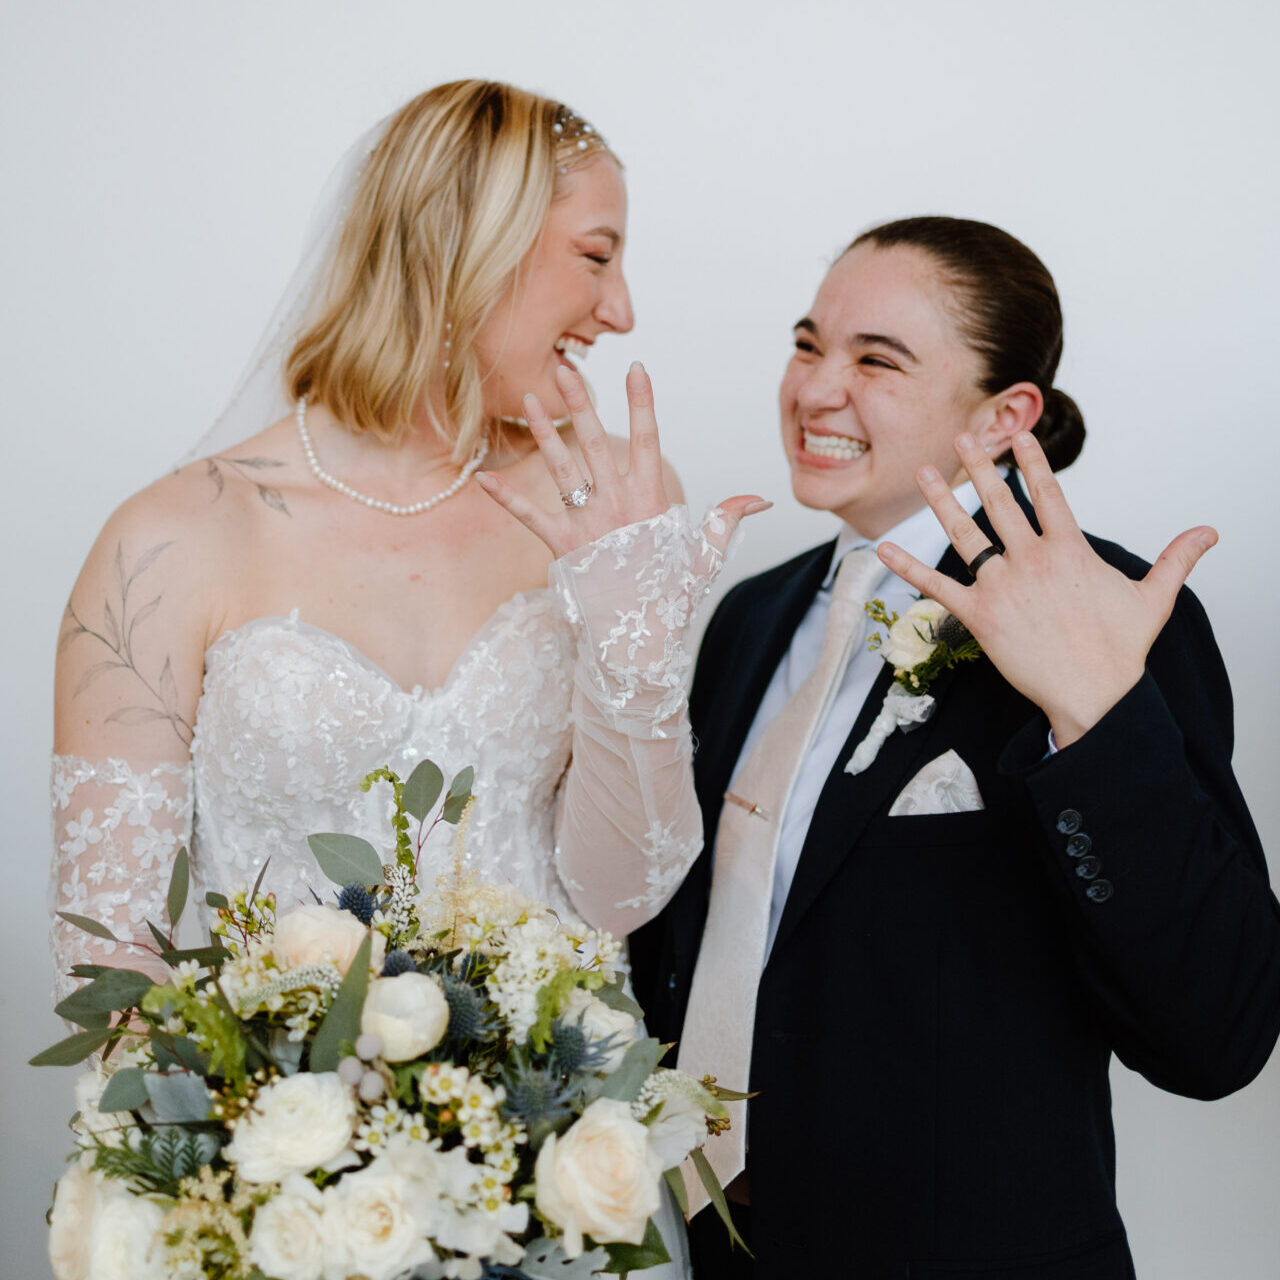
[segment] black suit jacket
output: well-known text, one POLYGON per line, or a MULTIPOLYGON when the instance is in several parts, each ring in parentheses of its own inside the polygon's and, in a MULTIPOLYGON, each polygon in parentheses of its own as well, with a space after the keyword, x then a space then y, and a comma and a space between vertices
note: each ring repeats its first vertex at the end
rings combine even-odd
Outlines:
MULTIPOLYGON (((1263 851, 1231 770, 1232 717, 1229 685, 1202 606, 1184 589, 1137 685, 1084 737, 1047 760, 1047 721, 984 659, 959 667, 936 682, 937 711, 921 729, 892 735, 866 773, 850 777, 842 767, 874 718, 892 677, 887 665, 871 691, 819 799, 760 988, 754 1034, 748 1156, 755 1251, 761 1276, 824 1275, 824 1263, 858 1279, 998 1276, 1002 1280, 1114 1280, 1134 1274, 1116 1204, 1108 1069, 1111 1053, 1164 1089, 1203 1099, 1240 1089, 1262 1068, 1280 1031, 1280 910, 1269 888, 1263 851), (951 748, 971 767, 987 807, 972 813, 888 818, 890 804, 921 766, 951 748)), ((830 543, 736 586, 717 609, 703 642, 691 698, 697 784, 705 821, 706 849, 668 909, 631 940, 636 987, 655 1035, 678 1040, 705 918, 714 842, 725 789, 762 695, 830 564, 830 543)), ((1105 560, 1137 578, 1148 566, 1116 545, 1090 539, 1105 560)), ((952 550, 938 566, 960 581, 968 574, 952 550)))

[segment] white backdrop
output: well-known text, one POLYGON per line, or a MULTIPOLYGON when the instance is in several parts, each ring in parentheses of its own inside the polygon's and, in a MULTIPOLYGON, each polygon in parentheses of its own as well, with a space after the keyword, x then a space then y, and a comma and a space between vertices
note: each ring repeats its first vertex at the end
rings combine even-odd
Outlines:
MULTIPOLYGON (((831 525, 789 499, 773 405, 792 321, 804 312, 828 259, 862 226, 912 212, 944 212, 995 221, 1033 245, 1057 276, 1069 325, 1060 383, 1083 406, 1091 441, 1065 483, 1082 523, 1151 558, 1181 528, 1206 520, 1223 535, 1193 579, 1216 624, 1237 692, 1238 772, 1267 844, 1280 850, 1275 728, 1280 707, 1271 659, 1280 616, 1259 556, 1271 534, 1278 417, 1271 379, 1277 337, 1276 6, 1257 0, 1100 2, 734 3, 459 4, 225 0, 219 5, 8 0, 0 17, 2 362, 6 433, 4 682, 4 912, 0 938, 2 1276, 46 1277, 42 1215, 66 1149, 71 1072, 27 1070, 25 1059, 61 1033, 49 1010, 42 899, 49 836, 45 800, 53 647, 63 603, 83 555, 110 509, 180 454, 216 413, 293 262, 313 198, 341 150, 369 123, 427 85, 469 74, 503 78, 562 97, 597 124, 625 159, 633 202, 627 265, 639 322, 631 336, 602 343, 588 365, 609 422, 621 427, 622 376, 629 359, 643 356, 656 381, 666 448, 696 505, 751 489, 778 499, 778 509, 755 521, 733 574, 740 577, 826 536, 831 525)), ((1239 1095, 1212 1106, 1170 1097, 1116 1068, 1120 1195, 1140 1273, 1166 1280, 1273 1280, 1280 1271, 1280 1064, 1239 1095)))

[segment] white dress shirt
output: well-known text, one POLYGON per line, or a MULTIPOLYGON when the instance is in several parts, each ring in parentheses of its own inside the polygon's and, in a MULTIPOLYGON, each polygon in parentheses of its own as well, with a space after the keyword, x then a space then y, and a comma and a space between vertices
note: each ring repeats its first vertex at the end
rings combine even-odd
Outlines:
MULTIPOLYGON (((771 950, 802 849, 820 795, 884 661, 863 641, 852 655, 828 715, 816 731, 783 814, 774 878, 766 957, 771 950)), ((865 538, 847 524, 842 526, 826 578, 800 623, 767 688, 735 766, 732 789, 740 768, 767 726, 816 666, 822 646, 835 573, 846 552, 890 540, 930 567, 940 561, 950 542, 931 509, 926 506, 875 540, 865 538)), ((886 567, 871 596, 882 600, 890 613, 904 614, 918 593, 886 567)), ((953 491, 958 502, 972 516, 982 503, 971 482, 953 491)))

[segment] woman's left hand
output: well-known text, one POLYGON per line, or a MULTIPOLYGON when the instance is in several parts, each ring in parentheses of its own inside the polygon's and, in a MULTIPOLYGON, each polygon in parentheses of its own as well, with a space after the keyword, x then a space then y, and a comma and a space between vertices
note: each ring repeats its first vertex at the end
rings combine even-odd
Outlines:
MULTIPOLYGON (((1217 532, 1203 525, 1174 538, 1142 580, 1136 582, 1101 559, 1084 538, 1038 443, 1029 432, 1017 434, 1012 446, 1043 532, 1037 535, 995 465, 968 434, 958 437, 955 449, 1005 550, 982 563, 972 586, 965 586, 925 565, 891 542, 880 545, 880 558, 894 573, 950 611, 969 629, 1006 680, 1046 712, 1058 747, 1066 747, 1099 721, 1141 678, 1149 649, 1173 610, 1176 596, 1202 554, 1217 542, 1217 532)), ((917 473, 917 483, 961 558, 968 564, 991 544, 989 538, 961 507, 944 478, 931 466, 917 473)))
MULTIPOLYGON (((586 477, 542 404, 532 394, 524 397, 525 419, 562 497, 589 482, 589 495, 584 503, 553 514, 540 508, 494 472, 478 472, 475 479, 488 494, 547 544, 557 559, 621 527, 660 516, 671 504, 665 490, 661 451, 651 381, 639 362, 631 366, 626 382, 630 417, 629 465, 624 473, 617 470, 610 441, 594 410, 580 375, 563 368, 556 371, 557 385, 570 412, 575 434, 589 473, 586 477)), ((718 504, 722 516, 713 539, 722 550, 742 517, 771 505, 755 495, 739 495, 718 504)))

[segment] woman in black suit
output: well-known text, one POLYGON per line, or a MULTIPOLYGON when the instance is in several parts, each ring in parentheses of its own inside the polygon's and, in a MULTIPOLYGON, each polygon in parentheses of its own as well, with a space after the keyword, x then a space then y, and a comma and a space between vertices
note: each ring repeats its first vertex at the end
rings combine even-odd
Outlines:
POLYGON ((973 633, 985 656, 947 672, 934 684, 935 714, 912 732, 892 732, 865 771, 844 768, 883 705, 894 671, 873 655, 856 655, 808 747, 781 817, 767 950, 753 1012, 747 1171, 729 1190, 757 1261, 726 1251, 713 1213, 695 1218, 691 1235, 700 1276, 834 1274, 879 1277, 1121 1280, 1134 1272, 1116 1206, 1108 1066, 1112 1053, 1165 1089, 1210 1099, 1242 1087, 1263 1067, 1280 1031, 1280 917, 1260 843, 1231 770, 1231 695, 1209 624, 1184 579, 1217 534, 1202 526, 1176 537, 1153 566, 1078 529, 1052 472, 1077 456, 1085 435, 1079 409, 1054 386, 1063 322, 1051 276, 1032 252, 996 227, 949 218, 914 218, 866 232, 834 264, 804 320, 780 392, 782 432, 796 498, 843 519, 842 537, 739 585, 723 600, 705 636, 691 700, 706 847, 664 915, 631 940, 637 987, 656 1035, 680 1037, 708 909, 724 798, 763 727, 814 660, 836 557, 858 541, 874 546, 887 572, 872 594, 905 601, 908 587, 941 603, 973 633), (945 804, 922 781, 930 766, 958 759, 966 776, 945 804))

